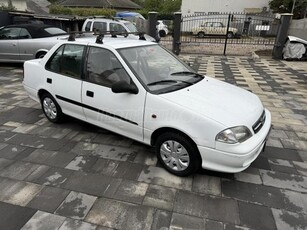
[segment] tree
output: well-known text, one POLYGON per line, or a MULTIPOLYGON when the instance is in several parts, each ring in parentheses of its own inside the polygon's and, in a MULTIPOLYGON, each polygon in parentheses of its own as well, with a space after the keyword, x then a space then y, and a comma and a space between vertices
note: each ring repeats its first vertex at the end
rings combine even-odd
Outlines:
POLYGON ((148 11, 155 11, 163 13, 172 13, 180 10, 182 0, 145 0, 144 8, 148 11))
MULTIPOLYGON (((269 3, 270 8, 272 9, 274 13, 291 13, 294 1, 295 0, 271 0, 269 3)), ((293 18, 299 19, 300 18, 304 18, 306 14, 307 2, 307 0, 296 0, 295 3, 295 5, 293 13, 293 18)))

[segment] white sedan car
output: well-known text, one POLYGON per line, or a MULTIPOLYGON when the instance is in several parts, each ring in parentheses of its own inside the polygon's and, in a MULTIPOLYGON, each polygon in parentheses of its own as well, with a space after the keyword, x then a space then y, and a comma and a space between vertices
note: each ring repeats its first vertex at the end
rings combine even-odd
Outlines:
POLYGON ((23 84, 30 97, 41 103, 43 112, 51 122, 60 122, 65 114, 112 131, 148 145, 154 146, 159 160, 168 171, 179 176, 185 176, 194 172, 200 167, 206 169, 232 173, 239 172, 247 168, 257 157, 264 148, 271 126, 271 113, 263 105, 257 96, 245 90, 209 77, 198 74, 165 49, 151 42, 134 40, 126 38, 111 38, 106 36, 103 40, 99 39, 95 42, 77 41, 68 41, 57 44, 41 59, 27 61, 24 65, 24 79, 23 84))

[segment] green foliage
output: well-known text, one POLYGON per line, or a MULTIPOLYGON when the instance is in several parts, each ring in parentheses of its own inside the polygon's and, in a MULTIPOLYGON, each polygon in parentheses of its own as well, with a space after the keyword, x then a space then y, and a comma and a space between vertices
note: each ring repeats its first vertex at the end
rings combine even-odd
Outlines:
POLYGON ((158 13, 158 19, 170 20, 172 20, 174 12, 180 11, 181 5, 182 0, 145 0, 144 7, 143 9, 138 11, 141 14, 146 18, 148 18, 148 12, 153 11, 159 12, 158 13))
POLYGON ((182 0, 145 0, 144 9, 145 10, 148 12, 149 11, 154 11, 162 13, 167 13, 167 14, 175 12, 180 10, 182 0))
MULTIPOLYGON (((269 3, 270 8, 272 9, 274 13, 291 13, 294 1, 295 0, 271 0, 269 3)), ((296 0, 295 7, 293 13, 293 18, 300 19, 298 18, 303 18, 306 13, 307 1, 307 0, 296 0)))
POLYGON ((85 16, 103 15, 106 16, 115 16, 116 12, 116 11, 112 9, 102 8, 70 8, 62 6, 57 4, 54 4, 49 7, 49 12, 52 14, 72 15, 85 16))

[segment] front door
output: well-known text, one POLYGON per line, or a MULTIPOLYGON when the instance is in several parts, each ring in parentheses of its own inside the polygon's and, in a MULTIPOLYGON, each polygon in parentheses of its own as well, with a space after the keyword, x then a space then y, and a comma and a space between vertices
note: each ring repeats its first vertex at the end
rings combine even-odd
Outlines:
POLYGON ((118 58, 110 50, 98 47, 90 47, 88 52, 87 67, 87 77, 82 86, 82 103, 84 106, 84 112, 87 120, 99 126, 131 138, 141 141, 143 140, 143 117, 146 92, 143 88, 139 88, 138 94, 126 93, 114 93, 111 89, 113 83, 120 81, 124 81, 130 84, 136 84, 129 75, 118 58))

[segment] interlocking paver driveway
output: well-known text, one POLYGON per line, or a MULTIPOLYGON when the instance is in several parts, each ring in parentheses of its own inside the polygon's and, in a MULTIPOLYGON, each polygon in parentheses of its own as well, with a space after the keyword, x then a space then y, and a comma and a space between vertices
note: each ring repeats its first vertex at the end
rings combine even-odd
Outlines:
POLYGON ((206 74, 242 87, 257 94, 272 113, 274 126, 269 139, 267 148, 246 171, 236 174, 225 174, 202 170, 193 176, 182 178, 171 175, 159 166, 152 149, 129 139, 71 118, 59 125, 48 122, 40 109, 40 105, 28 98, 22 87, 22 66, 0 65, 0 229, 130 229, 134 230, 143 229, 163 230, 168 229, 198 229, 221 230, 250 229, 258 230, 273 229, 307 229, 307 63, 299 62, 285 62, 268 59, 253 60, 243 57, 200 57, 187 55, 182 57, 201 73, 206 74))

